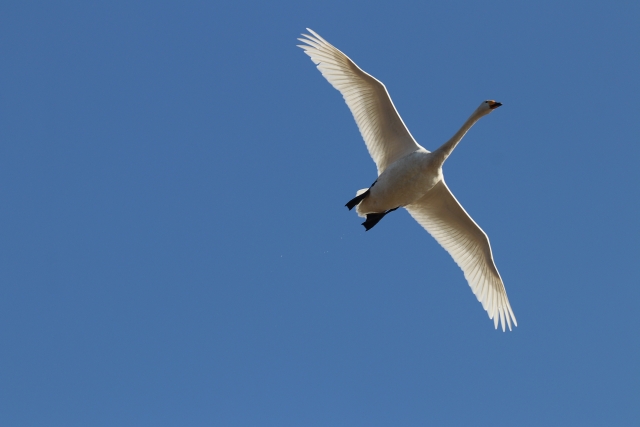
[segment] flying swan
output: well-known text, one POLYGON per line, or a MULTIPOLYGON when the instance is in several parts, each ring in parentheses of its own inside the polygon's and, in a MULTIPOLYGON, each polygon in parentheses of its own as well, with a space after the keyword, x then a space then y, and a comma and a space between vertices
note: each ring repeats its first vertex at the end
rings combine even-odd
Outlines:
POLYGON ((511 331, 511 322, 517 327, 517 322, 509 302, 504 285, 494 263, 488 237, 467 213, 449 190, 443 178, 442 165, 469 129, 480 119, 503 104, 492 100, 483 101, 450 140, 433 152, 429 152, 415 141, 399 115, 383 83, 362 70, 348 57, 309 28, 310 35, 304 34, 298 39, 305 44, 299 46, 311 59, 329 83, 341 93, 352 113, 370 154, 377 166, 378 178, 369 188, 360 190, 346 205, 350 210, 355 207, 358 215, 367 219, 363 223, 366 230, 371 229, 387 214, 401 207, 406 208, 412 217, 433 236, 440 245, 447 251, 462 270, 471 288, 497 329, 499 321, 504 332, 506 323, 511 331))

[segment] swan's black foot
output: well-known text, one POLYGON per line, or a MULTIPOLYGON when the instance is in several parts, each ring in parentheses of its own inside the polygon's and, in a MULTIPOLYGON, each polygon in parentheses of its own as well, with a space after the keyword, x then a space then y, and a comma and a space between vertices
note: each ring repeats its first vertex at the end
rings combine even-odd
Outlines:
POLYGON ((370 189, 376 184, 377 180, 376 180, 366 191, 352 199, 345 205, 350 210, 351 210, 356 206, 365 198, 370 194, 370 189))
POLYGON ((386 214, 388 212, 384 212, 382 213, 374 213, 368 214, 367 213, 365 222, 362 223, 366 230, 367 231, 374 227, 386 214))
POLYGON ((365 198, 369 195, 370 191, 368 188, 366 191, 352 199, 345 205, 350 210, 354 208, 356 206, 365 198))
POLYGON ((366 231, 370 230, 372 228, 387 214, 399 208, 397 206, 396 208, 385 211, 387 212, 379 213, 371 213, 366 215, 366 220, 361 224, 365 227, 366 231))

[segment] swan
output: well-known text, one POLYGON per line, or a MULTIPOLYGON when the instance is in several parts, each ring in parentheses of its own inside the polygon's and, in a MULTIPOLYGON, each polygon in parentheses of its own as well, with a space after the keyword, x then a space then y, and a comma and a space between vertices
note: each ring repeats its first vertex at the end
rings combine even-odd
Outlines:
POLYGON ((497 329, 500 322, 504 332, 506 323, 511 331, 511 324, 518 326, 503 283, 494 262, 488 237, 458 202, 445 183, 442 170, 443 164, 463 137, 476 122, 502 105, 494 100, 484 100, 452 137, 435 151, 429 152, 415 141, 397 111, 383 83, 361 69, 348 57, 312 30, 307 28, 311 35, 303 34, 298 40, 305 44, 299 46, 308 55, 331 85, 341 93, 353 115, 370 154, 377 166, 378 177, 370 187, 358 191, 355 197, 346 204, 349 210, 356 208, 357 214, 366 219, 362 224, 367 232, 386 215, 400 207, 407 209, 411 216, 447 251, 462 270, 471 288, 497 329))

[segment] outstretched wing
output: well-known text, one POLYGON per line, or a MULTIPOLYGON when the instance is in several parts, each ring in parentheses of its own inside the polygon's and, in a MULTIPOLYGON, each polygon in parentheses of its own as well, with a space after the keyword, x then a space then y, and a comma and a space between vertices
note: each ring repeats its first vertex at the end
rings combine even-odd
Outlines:
POLYGON ((304 38, 299 38, 305 45, 299 45, 312 60, 325 78, 342 94, 353 115, 370 154, 377 166, 379 175, 391 164, 402 157, 422 147, 415 142, 398 113, 384 85, 379 81, 359 68, 350 58, 326 41, 311 29, 307 29, 312 35, 303 34, 304 38))
POLYGON ((466 212, 455 198, 446 185, 444 181, 440 181, 432 190, 416 202, 406 206, 412 217, 429 232, 450 255, 462 270, 472 290, 485 309, 497 329, 499 318, 504 332, 505 329, 505 319, 511 331, 511 321, 517 326, 517 322, 510 305, 503 282, 494 263, 488 237, 466 212))

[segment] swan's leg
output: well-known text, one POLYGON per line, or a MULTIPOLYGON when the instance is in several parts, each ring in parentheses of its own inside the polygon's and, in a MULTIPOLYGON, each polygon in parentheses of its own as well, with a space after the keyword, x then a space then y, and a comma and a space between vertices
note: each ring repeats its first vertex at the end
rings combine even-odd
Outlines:
POLYGON ((366 214, 366 220, 361 224, 365 227, 366 231, 370 230, 372 228, 385 216, 387 212, 382 212, 384 213, 374 213, 366 214))
POLYGON ((349 201, 345 206, 350 210, 351 210, 356 206, 370 194, 370 189, 374 186, 377 181, 377 179, 368 189, 354 198, 349 201))
POLYGON ((361 224, 365 227, 366 231, 370 230, 372 228, 387 214, 399 208, 397 206, 396 208, 388 210, 382 213, 372 213, 366 214, 366 220, 361 224))
POLYGON ((356 206, 365 198, 370 194, 370 189, 367 189, 366 191, 358 195, 354 198, 349 201, 345 206, 350 210, 354 208, 356 206))

